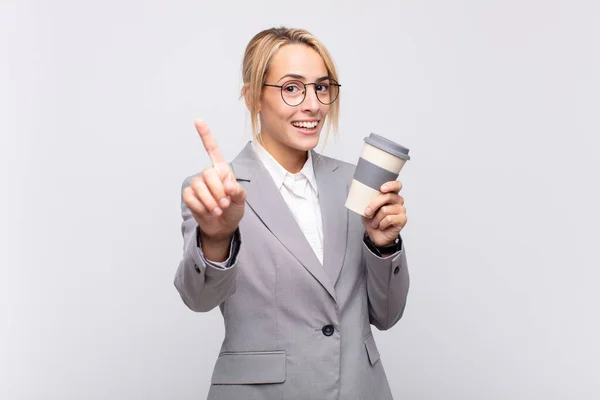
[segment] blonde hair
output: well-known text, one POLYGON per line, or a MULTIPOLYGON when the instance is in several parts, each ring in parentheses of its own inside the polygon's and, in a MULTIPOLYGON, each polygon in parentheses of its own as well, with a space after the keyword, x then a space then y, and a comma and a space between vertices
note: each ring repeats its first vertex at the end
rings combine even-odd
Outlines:
MULTIPOLYGON (((242 93, 250 113, 253 139, 260 142, 260 138, 258 112, 263 88, 273 55, 284 45, 293 44, 305 44, 317 52, 323 60, 330 79, 339 82, 335 66, 332 58, 326 48, 319 40, 306 30, 280 27, 261 31, 252 38, 246 48, 243 60, 242 69, 243 88, 242 93)), ((339 116, 339 98, 331 104, 327 118, 327 131, 325 139, 325 145, 330 132, 332 128, 336 137, 337 135, 339 116)))

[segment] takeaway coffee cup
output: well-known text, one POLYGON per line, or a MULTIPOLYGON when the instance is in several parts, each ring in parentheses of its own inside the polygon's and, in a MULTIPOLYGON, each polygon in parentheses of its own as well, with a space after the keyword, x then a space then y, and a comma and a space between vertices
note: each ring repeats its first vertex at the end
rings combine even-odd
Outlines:
POLYGON ((369 203, 380 193, 380 187, 386 182, 396 180, 400 172, 406 161, 410 160, 409 149, 376 134, 372 133, 368 137, 364 138, 365 143, 360 157, 358 161, 345 206, 360 215, 365 216, 364 212, 369 203))

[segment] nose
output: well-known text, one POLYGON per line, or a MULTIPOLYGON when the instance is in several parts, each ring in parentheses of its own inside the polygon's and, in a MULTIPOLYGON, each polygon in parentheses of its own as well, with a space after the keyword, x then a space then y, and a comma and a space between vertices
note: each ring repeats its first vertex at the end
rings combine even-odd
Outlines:
POLYGON ((306 86, 306 93, 304 101, 302 103, 303 111, 314 113, 318 111, 320 104, 315 91, 314 86, 306 86))

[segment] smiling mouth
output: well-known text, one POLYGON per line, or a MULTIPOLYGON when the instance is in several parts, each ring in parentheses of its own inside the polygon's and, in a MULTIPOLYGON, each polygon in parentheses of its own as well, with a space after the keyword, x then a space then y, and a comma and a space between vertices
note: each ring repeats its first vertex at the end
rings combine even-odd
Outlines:
POLYGON ((291 124, 296 127, 299 128, 307 129, 311 130, 316 128, 318 125, 319 121, 309 121, 311 122, 305 121, 299 121, 297 122, 292 122, 291 124))

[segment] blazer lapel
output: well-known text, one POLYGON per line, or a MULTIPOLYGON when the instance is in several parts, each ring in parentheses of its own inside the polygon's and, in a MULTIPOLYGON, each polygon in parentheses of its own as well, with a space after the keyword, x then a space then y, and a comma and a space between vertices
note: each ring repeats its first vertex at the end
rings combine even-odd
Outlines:
POLYGON ((263 223, 283 245, 328 292, 334 300, 336 299, 334 287, 310 245, 306 239, 289 208, 274 183, 271 177, 255 153, 249 142, 242 151, 234 160, 231 165, 237 179, 247 192, 246 201, 249 206, 263 223))
POLYGON ((348 211, 345 206, 345 198, 348 192, 350 182, 343 180, 336 171, 340 166, 335 160, 321 156, 313 151, 312 155, 313 161, 313 165, 317 182, 319 196, 319 200, 323 222, 323 234, 324 238, 323 249, 324 249, 323 266, 328 277, 331 283, 335 286, 341 271, 346 251, 348 211))

